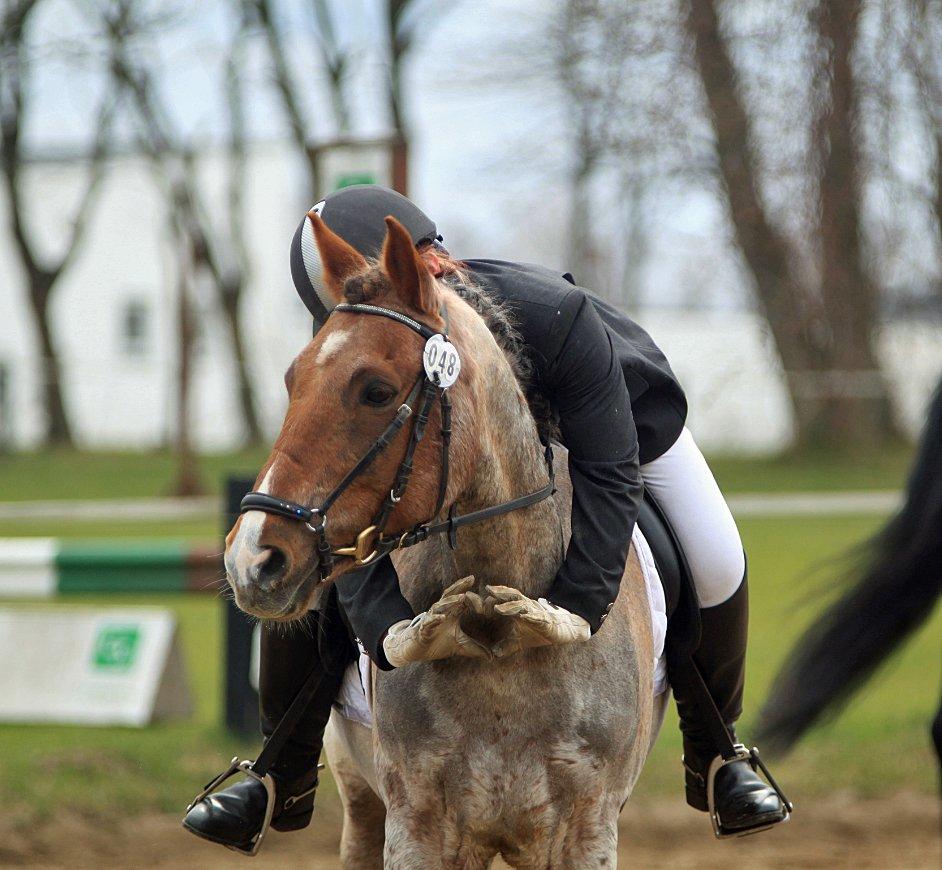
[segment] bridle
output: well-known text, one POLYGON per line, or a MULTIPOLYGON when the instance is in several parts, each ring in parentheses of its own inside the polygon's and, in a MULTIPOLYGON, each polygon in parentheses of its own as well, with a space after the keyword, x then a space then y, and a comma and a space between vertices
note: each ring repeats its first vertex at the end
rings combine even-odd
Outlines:
MULTIPOLYGON (((407 397, 385 429, 318 507, 311 508, 264 493, 250 492, 241 500, 240 513, 257 510, 302 522, 315 538, 320 583, 333 572, 336 558, 354 558, 356 566, 367 565, 395 550, 412 546, 438 534, 446 534, 451 549, 457 548, 457 532, 459 528, 531 506, 551 496, 555 491, 552 447, 544 441, 544 454, 550 481, 541 489, 515 499, 456 517, 453 504, 445 520, 433 523, 443 509, 448 486, 452 406, 444 382, 438 371, 430 369, 423 353, 423 370, 407 397), (409 419, 414 418, 409 441, 390 488, 371 523, 358 534, 354 545, 333 548, 327 541, 327 513, 341 495, 390 444, 409 419), (391 514, 404 495, 412 472, 414 452, 423 438, 436 396, 441 410, 441 466, 436 506, 431 518, 400 534, 386 535, 386 526, 391 514)), ((345 312, 386 317, 411 329, 426 340, 426 350, 432 340, 448 342, 447 331, 438 331, 398 311, 363 303, 339 303, 332 312, 345 312)), ((447 327, 447 313, 443 306, 442 315, 447 327)))

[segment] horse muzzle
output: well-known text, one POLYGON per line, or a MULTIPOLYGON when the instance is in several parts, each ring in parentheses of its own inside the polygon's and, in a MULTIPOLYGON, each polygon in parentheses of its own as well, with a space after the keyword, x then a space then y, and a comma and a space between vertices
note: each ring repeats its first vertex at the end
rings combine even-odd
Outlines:
POLYGON ((302 565, 277 547, 269 546, 247 555, 227 548, 225 560, 228 580, 238 607, 247 613, 262 619, 288 621, 303 617, 310 608, 319 577, 318 565, 307 562, 302 565))

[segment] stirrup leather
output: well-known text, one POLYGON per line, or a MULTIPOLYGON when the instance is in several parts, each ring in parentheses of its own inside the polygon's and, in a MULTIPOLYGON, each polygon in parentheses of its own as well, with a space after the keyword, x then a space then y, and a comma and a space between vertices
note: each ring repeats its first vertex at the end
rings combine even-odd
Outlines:
MULTIPOLYGON (((228 779, 241 772, 261 783, 265 787, 267 800, 265 813, 261 829, 251 840, 248 846, 244 847, 226 843, 222 843, 225 847, 244 855, 254 857, 260 849, 265 836, 270 826, 275 807, 275 798, 276 792, 274 779, 268 772, 262 777, 252 769, 254 763, 250 760, 240 760, 236 755, 231 761, 229 767, 206 785, 187 807, 187 813, 228 779)), ((295 801, 304 795, 295 797, 295 801)))
POLYGON ((789 819, 794 808, 760 757, 757 747, 748 750, 744 744, 738 743, 733 745, 737 755, 728 759, 717 755, 710 764, 706 778, 706 788, 708 809, 715 836, 719 839, 746 836, 766 830, 789 819), (747 761, 756 773, 760 771, 781 801, 784 809, 784 817, 770 822, 763 822, 752 827, 731 829, 725 827, 715 805, 714 787, 716 775, 723 767, 740 761, 747 761))

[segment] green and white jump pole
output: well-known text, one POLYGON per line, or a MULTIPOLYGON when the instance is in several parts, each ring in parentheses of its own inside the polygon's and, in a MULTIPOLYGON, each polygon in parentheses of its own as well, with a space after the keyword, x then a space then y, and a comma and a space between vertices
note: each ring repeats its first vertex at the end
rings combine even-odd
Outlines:
POLYGON ((73 541, 50 538, 0 538, 0 598, 51 598, 66 594, 84 592, 150 592, 219 592, 224 574, 219 548, 200 547, 170 541, 123 542, 105 541, 99 542, 73 541))
MULTIPOLYGON (((0 538, 0 599, 49 599, 81 593, 195 593, 216 595, 225 589, 222 543, 207 547, 168 541, 127 542, 123 541, 86 542, 47 538, 0 538)), ((258 694, 250 679, 254 623, 226 595, 219 599, 225 611, 225 723, 229 729, 244 735, 259 735, 258 694)), ((255 479, 231 477, 227 482, 222 526, 227 530, 235 521, 243 495, 252 489, 255 479)))

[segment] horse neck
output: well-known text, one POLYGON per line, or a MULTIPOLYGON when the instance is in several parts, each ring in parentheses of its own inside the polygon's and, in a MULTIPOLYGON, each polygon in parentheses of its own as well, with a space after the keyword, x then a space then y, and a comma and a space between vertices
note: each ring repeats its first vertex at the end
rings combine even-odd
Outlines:
MULTIPOLYGON (((536 426, 513 372, 502 355, 482 372, 483 389, 478 390, 474 417, 457 423, 472 428, 479 438, 476 461, 469 481, 457 499, 456 512, 460 515, 502 503, 542 488, 547 482, 547 469, 536 426)), ((544 594, 555 575, 562 556, 562 527, 554 498, 549 498, 531 507, 508 513, 491 520, 462 528, 458 534, 459 545, 454 555, 457 578, 473 574, 481 587, 488 583, 512 586, 533 597, 544 594)))

